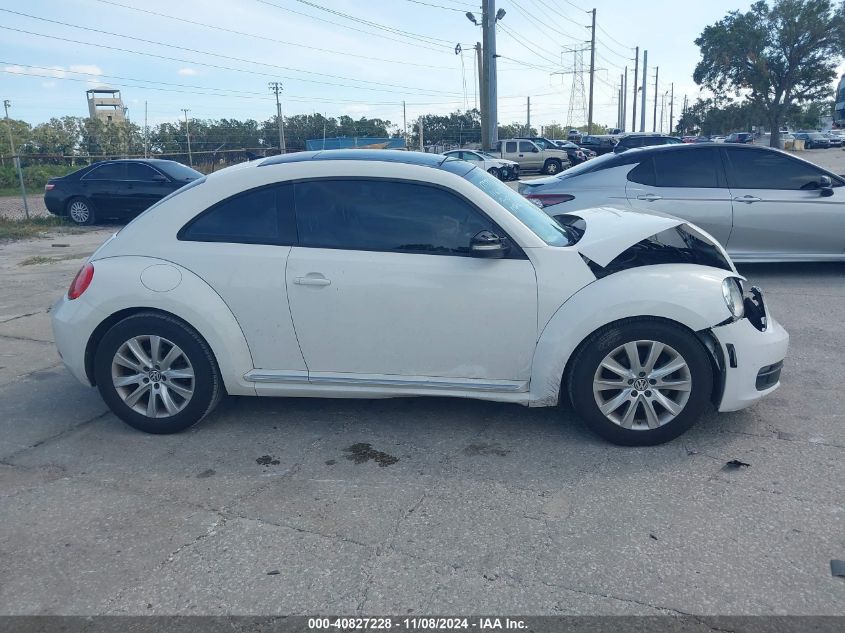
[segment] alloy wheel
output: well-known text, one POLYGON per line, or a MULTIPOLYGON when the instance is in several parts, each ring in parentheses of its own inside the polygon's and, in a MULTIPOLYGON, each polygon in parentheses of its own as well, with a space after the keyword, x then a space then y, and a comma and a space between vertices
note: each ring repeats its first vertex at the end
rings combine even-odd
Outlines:
POLYGON ((69 215, 73 221, 79 224, 84 224, 89 221, 91 213, 88 204, 81 200, 74 200, 69 207, 69 215))

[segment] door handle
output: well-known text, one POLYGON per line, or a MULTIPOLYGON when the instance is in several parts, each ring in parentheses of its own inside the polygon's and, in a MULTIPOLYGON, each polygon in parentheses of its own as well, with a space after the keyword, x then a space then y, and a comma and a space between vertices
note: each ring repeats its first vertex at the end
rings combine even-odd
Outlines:
POLYGON ((331 281, 321 276, 307 276, 303 277, 297 277, 294 279, 294 283, 299 285, 318 286, 327 286, 331 284, 331 281))
POLYGON ((746 203, 748 204, 761 201, 761 198, 749 195, 747 195, 740 197, 734 197, 732 201, 746 203))
POLYGON ((654 194, 647 194, 643 195, 636 196, 638 200, 649 201, 649 202, 653 201, 662 200, 664 197, 654 194))

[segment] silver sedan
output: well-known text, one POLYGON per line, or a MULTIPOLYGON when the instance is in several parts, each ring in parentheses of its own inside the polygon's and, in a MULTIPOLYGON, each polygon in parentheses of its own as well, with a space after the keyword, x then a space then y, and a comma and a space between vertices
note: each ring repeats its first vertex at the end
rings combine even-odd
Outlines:
POLYGON ((676 216, 697 225, 715 237, 736 261, 755 262, 793 261, 845 261, 845 179, 786 152, 753 145, 697 144, 634 149, 619 155, 609 154, 565 171, 559 175, 520 183, 519 192, 553 216, 565 215, 570 210, 604 206, 676 216))

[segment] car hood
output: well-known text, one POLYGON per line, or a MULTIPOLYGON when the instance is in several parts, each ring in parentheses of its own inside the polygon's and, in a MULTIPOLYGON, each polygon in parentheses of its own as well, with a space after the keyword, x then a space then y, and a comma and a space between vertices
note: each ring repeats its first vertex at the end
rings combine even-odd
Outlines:
POLYGON ((609 207, 599 207, 587 209, 568 211, 564 215, 581 217, 586 225, 584 233, 575 246, 580 253, 600 266, 605 267, 619 255, 632 246, 645 239, 664 231, 682 225, 720 250, 729 262, 731 261, 716 240, 703 231, 674 216, 626 210, 609 207))

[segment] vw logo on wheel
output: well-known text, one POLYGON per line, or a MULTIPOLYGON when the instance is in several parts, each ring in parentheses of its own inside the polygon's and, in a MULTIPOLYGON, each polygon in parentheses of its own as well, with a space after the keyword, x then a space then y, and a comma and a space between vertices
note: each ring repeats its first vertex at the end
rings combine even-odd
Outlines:
POLYGON ((648 383, 647 379, 643 378, 638 378, 635 382, 635 388, 639 391, 645 391, 648 387, 648 383))
POLYGON ((155 369, 149 372, 149 377, 150 381, 155 382, 160 382, 162 378, 162 374, 161 374, 160 370, 155 369))

